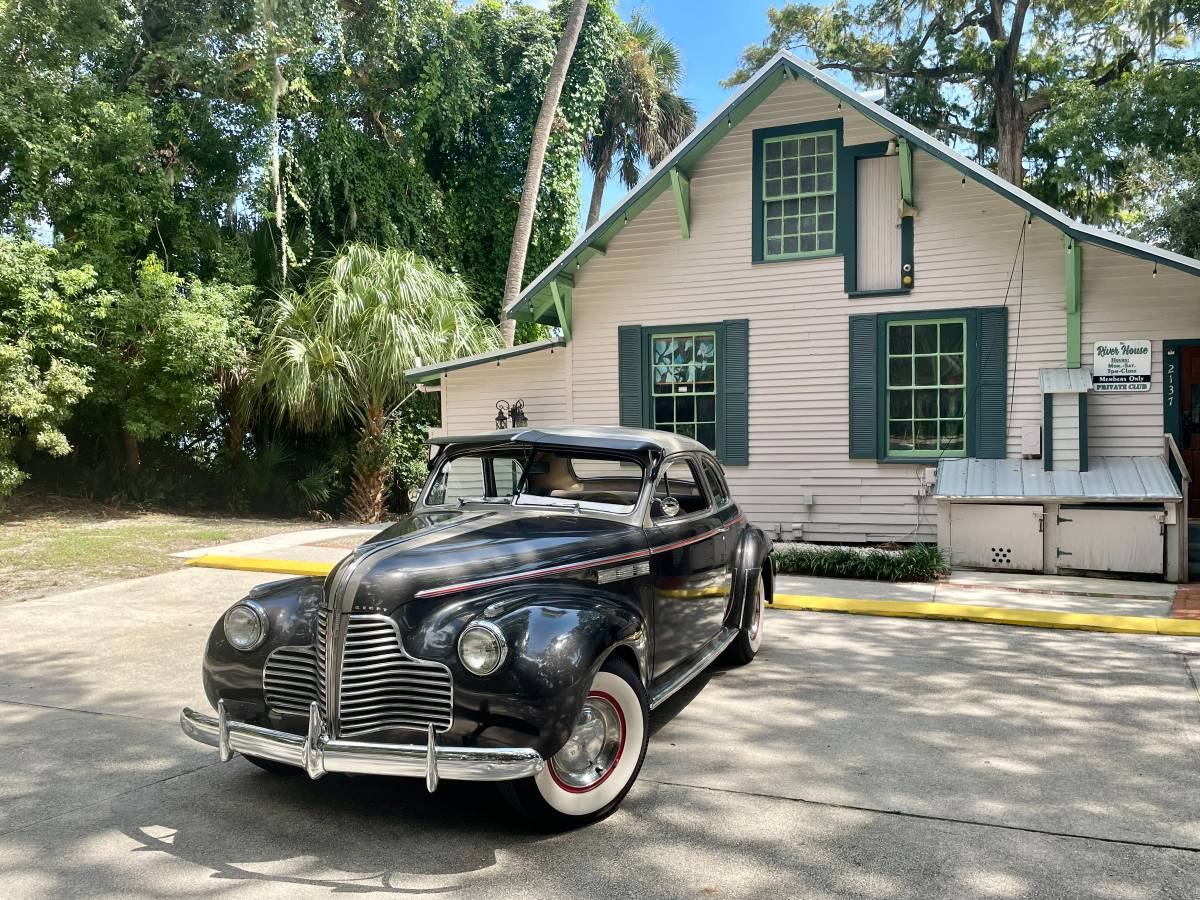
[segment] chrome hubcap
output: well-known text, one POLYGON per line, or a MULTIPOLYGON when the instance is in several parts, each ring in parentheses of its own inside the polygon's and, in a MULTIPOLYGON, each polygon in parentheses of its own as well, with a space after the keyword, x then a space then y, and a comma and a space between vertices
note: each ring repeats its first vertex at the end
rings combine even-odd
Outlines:
POLYGON ((570 790, 583 791, 595 786, 606 777, 617 760, 622 744, 622 726, 620 714, 611 702, 603 696, 590 695, 586 700, 576 721, 572 734, 561 750, 552 757, 551 762, 556 779, 570 790))
POLYGON ((765 602, 765 593, 760 580, 757 590, 754 618, 751 625, 750 636, 750 640, 756 640, 760 633, 765 602))

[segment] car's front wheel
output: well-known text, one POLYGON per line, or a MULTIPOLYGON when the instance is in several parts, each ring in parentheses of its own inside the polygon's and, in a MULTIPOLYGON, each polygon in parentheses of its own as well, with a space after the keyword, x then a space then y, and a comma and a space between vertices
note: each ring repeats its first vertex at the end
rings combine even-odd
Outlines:
POLYGON ((737 636, 727 649, 724 655, 725 660, 734 665, 746 665, 754 659, 761 645, 763 636, 763 621, 767 597, 766 588, 766 581, 760 571, 756 582, 755 591, 751 601, 752 606, 737 636))
POLYGON ((518 781, 502 783, 501 789, 508 802, 539 826, 556 830, 564 830, 601 820, 615 810, 635 781, 645 756, 648 740, 648 702, 645 689, 633 668, 624 659, 609 659, 595 676, 567 743, 550 759, 538 775, 518 781))

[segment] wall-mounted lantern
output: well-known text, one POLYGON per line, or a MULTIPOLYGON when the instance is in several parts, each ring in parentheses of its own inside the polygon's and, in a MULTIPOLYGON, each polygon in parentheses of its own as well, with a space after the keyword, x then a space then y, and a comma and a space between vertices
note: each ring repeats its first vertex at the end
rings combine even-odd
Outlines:
POLYGON ((496 430, 504 430, 509 427, 510 419, 512 428, 523 428, 528 426, 528 420, 524 412, 523 400, 517 399, 510 404, 507 400, 500 400, 495 403, 497 414, 495 418, 496 430))
POLYGON ((517 428, 523 428, 528 426, 528 420, 524 412, 523 399, 518 399, 513 402, 511 409, 511 419, 512 427, 517 428))

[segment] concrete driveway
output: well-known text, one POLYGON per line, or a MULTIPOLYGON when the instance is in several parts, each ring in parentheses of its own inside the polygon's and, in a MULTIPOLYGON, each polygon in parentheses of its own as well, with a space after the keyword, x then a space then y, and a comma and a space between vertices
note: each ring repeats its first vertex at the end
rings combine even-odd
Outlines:
POLYGON ((789 612, 768 612, 765 650, 749 668, 711 672, 658 713, 643 775, 621 810, 603 824, 549 838, 526 830, 488 787, 446 783, 431 797, 418 782, 328 776, 320 781, 266 775, 240 759, 225 765, 178 733, 178 707, 203 701, 197 666, 207 634, 220 612, 261 574, 186 569, 123 584, 0 606, 0 888, 5 897, 304 897, 354 892, 472 898, 715 897, 1200 897, 1200 641, 789 612))

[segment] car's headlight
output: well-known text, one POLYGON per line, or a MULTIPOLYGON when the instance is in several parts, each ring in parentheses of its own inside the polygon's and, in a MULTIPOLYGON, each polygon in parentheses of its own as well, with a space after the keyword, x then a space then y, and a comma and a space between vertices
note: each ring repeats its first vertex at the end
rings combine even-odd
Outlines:
POLYGON ((459 638, 458 647, 460 659, 467 670, 476 675, 483 676, 490 675, 499 669, 507 656, 507 643, 498 627, 488 622, 477 622, 467 627, 459 638))
POLYGON ((268 630, 268 621, 265 613, 257 603, 242 601, 235 605, 224 615, 224 632, 228 643, 236 649, 243 651, 253 650, 262 644, 266 638, 268 630))

